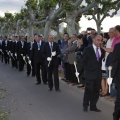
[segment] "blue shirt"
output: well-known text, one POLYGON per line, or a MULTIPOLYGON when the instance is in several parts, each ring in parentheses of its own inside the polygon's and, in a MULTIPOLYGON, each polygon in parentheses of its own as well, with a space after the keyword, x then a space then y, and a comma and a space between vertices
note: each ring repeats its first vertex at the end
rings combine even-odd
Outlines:
POLYGON ((64 47, 69 43, 67 41, 63 40, 61 40, 60 48, 61 50, 65 48, 64 47))

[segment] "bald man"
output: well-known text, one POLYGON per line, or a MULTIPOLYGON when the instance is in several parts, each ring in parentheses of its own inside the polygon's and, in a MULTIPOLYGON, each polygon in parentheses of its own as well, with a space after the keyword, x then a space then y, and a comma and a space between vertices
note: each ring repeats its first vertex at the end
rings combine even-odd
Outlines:
POLYGON ((60 50, 59 45, 58 43, 54 42, 54 37, 53 35, 49 35, 48 40, 47 44, 46 42, 43 48, 43 55, 45 60, 46 68, 47 66, 48 80, 49 90, 52 91, 53 87, 53 83, 55 86, 55 90, 58 92, 60 92, 59 88, 59 84, 58 71, 58 67, 59 63, 58 56, 60 54, 60 50), (53 80, 52 75, 53 73, 54 78, 53 80))

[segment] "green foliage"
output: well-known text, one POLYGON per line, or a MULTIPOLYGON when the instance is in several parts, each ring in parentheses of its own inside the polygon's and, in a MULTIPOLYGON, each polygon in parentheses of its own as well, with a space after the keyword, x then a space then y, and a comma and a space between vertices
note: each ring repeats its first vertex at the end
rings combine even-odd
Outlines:
POLYGON ((90 4, 91 2, 91 0, 85 0, 86 2, 86 3, 90 4))
POLYGON ((69 3, 64 4, 63 8, 67 11, 73 11, 75 8, 72 4, 68 2, 69 3))
MULTIPOLYGON (((9 120, 9 112, 4 111, 3 107, 4 109, 4 106, 0 106, 0 120, 9 120)), ((6 96, 4 92, 7 90, 3 88, 0 88, 0 99, 6 98, 4 97, 6 96)))
POLYGON ((1 111, 0 109, 0 120, 9 120, 8 115, 9 117, 9 113, 4 111, 1 111))
MULTIPOLYGON (((111 0, 101 0, 101 2, 97 4, 99 5, 95 6, 92 10, 91 8, 87 13, 84 14, 89 15, 93 15, 91 14, 98 15, 96 14, 104 15, 106 12, 108 16, 109 15, 110 15, 109 11, 110 13, 110 10, 116 10, 117 12, 118 7, 117 6, 117 2, 118 4, 119 0, 113 0, 115 1, 111 0)), ((92 0, 86 0, 87 4, 88 3, 92 0)))
POLYGON ((67 33, 67 28, 65 27, 64 26, 63 33, 67 33))
POLYGON ((11 14, 13 13, 5 13, 5 17, 6 21, 12 21, 14 18, 15 17, 11 14))
POLYGON ((28 14, 28 9, 26 8, 22 8, 20 12, 20 17, 22 20, 27 17, 28 17, 29 13, 28 14))
POLYGON ((22 17, 21 13, 15 13, 14 18, 14 19, 17 23, 17 20, 22 19, 21 15, 22 17))
POLYGON ((37 1, 38 0, 28 0, 25 5, 29 8, 29 7, 33 9, 31 10, 38 10, 37 1))
POLYGON ((0 22, 4 22, 5 20, 5 18, 4 17, 0 17, 0 22))
POLYGON ((26 27, 27 27, 28 23, 27 25, 27 20, 25 18, 22 23, 23 26, 26 27))
POLYGON ((13 14, 12 16, 12 13, 5 13, 5 17, 8 18, 12 18, 13 14))
POLYGON ((58 0, 40 0, 40 2, 39 6, 41 10, 50 10, 51 8, 55 8, 58 3, 58 0))

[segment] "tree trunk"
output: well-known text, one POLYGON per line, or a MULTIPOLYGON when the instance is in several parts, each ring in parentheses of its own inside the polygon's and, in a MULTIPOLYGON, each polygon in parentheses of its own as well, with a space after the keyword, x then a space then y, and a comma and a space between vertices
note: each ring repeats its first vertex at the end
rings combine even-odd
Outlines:
POLYGON ((7 36, 9 39, 10 35, 10 28, 8 28, 7 32, 7 36))
POLYGON ((101 25, 98 21, 96 24, 97 26, 97 31, 99 35, 101 32, 101 25))
POLYGON ((4 37, 4 25, 1 29, 1 36, 4 37))
POLYGON ((33 26, 30 22, 29 24, 28 30, 27 34, 28 32, 27 37, 27 41, 31 40, 30 39, 30 36, 33 36, 33 26))
POLYGON ((68 12, 66 13, 67 27, 67 31, 70 36, 72 36, 74 34, 78 34, 78 29, 76 29, 76 25, 75 21, 77 16, 76 15, 76 11, 72 11, 74 12, 68 12))
POLYGON ((79 34, 79 32, 80 28, 79 23, 75 23, 76 33, 78 36, 79 34))
POLYGON ((98 11, 97 16, 97 21, 96 22, 98 35, 99 34, 101 33, 101 24, 100 20, 101 22, 100 13, 98 11))
POLYGON ((59 25, 58 25, 56 30, 57 34, 57 39, 60 39, 60 36, 59 25))
POLYGON ((44 40, 47 41, 48 41, 48 37, 50 33, 52 24, 52 21, 51 20, 47 20, 45 24, 44 35, 44 40))
POLYGON ((21 35, 20 34, 19 32, 20 30, 20 25, 21 21, 20 18, 17 22, 16 35, 17 36, 21 35))
POLYGON ((18 35, 19 37, 19 26, 17 25, 16 31, 15 35, 17 36, 18 35))

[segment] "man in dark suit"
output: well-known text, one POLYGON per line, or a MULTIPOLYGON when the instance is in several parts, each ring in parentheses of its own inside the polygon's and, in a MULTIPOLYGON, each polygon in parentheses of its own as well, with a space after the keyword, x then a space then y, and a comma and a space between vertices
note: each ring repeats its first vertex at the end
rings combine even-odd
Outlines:
POLYGON ((14 69, 15 65, 15 55, 14 57, 15 51, 15 37, 12 38, 11 51, 10 49, 11 53, 11 60, 12 66, 14 69))
POLYGON ((58 56, 60 53, 60 49, 58 43, 54 42, 54 37, 53 35, 49 35, 48 42, 46 43, 45 44, 43 48, 43 52, 42 52, 44 56, 45 60, 46 68, 47 66, 48 78, 49 89, 51 92, 53 88, 53 84, 52 73, 54 74, 54 80, 55 90, 59 92, 60 92, 59 88, 59 84, 58 71, 58 67, 59 63, 58 56))
MULTIPOLYGON (((66 47, 68 43, 69 35, 68 33, 64 33, 64 39, 59 39, 58 42, 61 52, 64 48, 65 50, 65 46, 66 47)), ((66 70, 63 56, 61 54, 61 60, 60 61, 63 69, 64 75, 64 77, 60 79, 67 81, 66 80, 66 70)))
POLYGON ((15 66, 18 70, 18 60, 17 47, 19 45, 17 45, 19 42, 21 38, 20 36, 16 36, 15 41, 16 45, 15 43, 15 66))
MULTIPOLYGON (((117 97, 115 103, 114 111, 113 116, 113 120, 119 120, 120 118, 120 26, 119 25, 115 26, 114 30, 114 34, 116 38, 114 39, 116 40, 115 43, 116 41, 112 56, 112 73, 111 77, 113 78, 113 83, 114 81, 117 91, 117 97)), ((109 68, 110 70, 110 67, 109 68)))
MULTIPOLYGON (((12 68, 14 66, 13 63, 12 50, 12 46, 13 42, 12 38, 9 38, 9 47, 8 54, 10 59, 11 57, 11 62, 12 68)), ((14 37, 13 38, 14 40, 14 37)))
POLYGON ((30 42, 28 42, 27 47, 27 59, 26 57, 27 61, 27 76, 29 76, 32 70, 32 77, 36 76, 35 75, 35 71, 34 58, 31 58, 31 63, 29 63, 29 60, 31 56, 31 52, 33 47, 34 41, 34 37, 31 36, 30 38, 30 42))
POLYGON ((3 53, 2 52, 2 37, 0 37, 0 54, 1 58, 3 53))
POLYGON ((9 54, 8 56, 9 52, 9 41, 7 39, 7 35, 6 37, 5 35, 4 40, 2 43, 2 50, 4 54, 4 58, 5 64, 8 64, 9 62, 9 54))
MULTIPOLYGON (((85 86, 85 89, 83 101, 83 111, 87 112, 89 104, 90 102, 90 110, 93 111, 98 112, 102 111, 98 109, 96 105, 99 98, 99 93, 101 85, 102 76, 102 72, 101 68, 102 64, 102 59, 104 56, 104 52, 100 47, 102 43, 102 36, 100 35, 96 35, 93 39, 93 45, 89 46, 90 47, 85 48, 83 55, 83 57, 81 63, 79 67, 79 73, 81 73, 84 67, 85 86)), ((78 76, 77 72, 76 75, 77 76, 78 76)))
POLYGON ((44 63, 44 59, 42 54, 42 50, 45 43, 45 41, 44 43, 41 39, 41 36, 39 35, 35 35, 35 41, 37 42, 34 42, 31 54, 31 60, 34 59, 35 68, 35 72, 37 80, 37 81, 36 85, 41 84, 41 78, 42 76, 42 80, 44 84, 47 84, 47 71, 44 63), (40 75, 40 71, 41 69, 41 73, 40 75))
POLYGON ((25 64, 23 57, 26 56, 27 50, 27 42, 26 42, 24 37, 22 36, 20 41, 17 42, 16 51, 19 64, 19 71, 23 71, 24 67, 24 62, 25 64))
MULTIPOLYGON (((116 44, 113 52, 113 56, 112 67, 112 77, 114 82, 116 86, 117 92, 117 98, 115 102, 115 106, 113 116, 113 120, 119 120, 120 116, 120 52, 119 54, 120 48, 120 43, 116 44)), ((109 68, 110 70, 110 67, 109 68)))
POLYGON ((2 46, 4 39, 5 38, 2 38, 1 43, 1 62, 3 62, 4 58, 3 47, 2 46))

